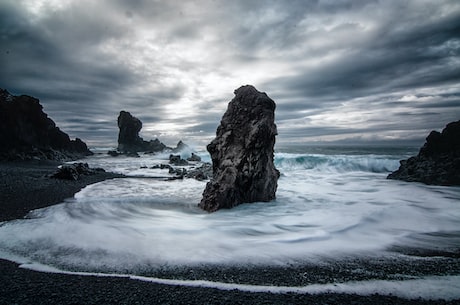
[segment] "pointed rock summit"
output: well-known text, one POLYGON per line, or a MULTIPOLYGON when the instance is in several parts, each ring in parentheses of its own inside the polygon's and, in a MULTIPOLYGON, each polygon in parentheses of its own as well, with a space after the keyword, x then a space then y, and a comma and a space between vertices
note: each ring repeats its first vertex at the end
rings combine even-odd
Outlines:
POLYGON ((207 147, 212 159, 213 177, 204 190, 202 199, 199 205, 202 209, 211 212, 224 208, 231 208, 242 203, 261 202, 266 202, 274 199, 277 187, 277 181, 280 175, 273 162, 275 138, 277 130, 274 120, 275 102, 264 93, 260 92, 252 86, 246 85, 234 91, 235 95, 217 128, 216 137, 207 147))

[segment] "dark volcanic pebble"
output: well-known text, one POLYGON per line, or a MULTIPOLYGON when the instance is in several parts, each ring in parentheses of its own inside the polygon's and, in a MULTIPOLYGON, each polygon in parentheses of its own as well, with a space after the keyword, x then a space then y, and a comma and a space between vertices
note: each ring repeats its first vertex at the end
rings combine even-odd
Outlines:
POLYGON ((362 296, 351 294, 333 294, 329 293, 314 295, 289 293, 285 294, 261 293, 242 292, 236 290, 226 291, 210 288, 197 288, 156 284, 122 278, 99 277, 42 273, 19 268, 14 263, 0 260, 0 304, 378 304, 459 304, 454 301, 450 302, 442 301, 408 300, 392 296, 384 296, 378 295, 362 296))
POLYGON ((64 199, 73 197, 75 193, 88 185, 108 179, 123 176, 112 173, 104 172, 99 172, 93 175, 83 176, 77 181, 54 179, 50 178, 56 171, 57 167, 60 163, 52 161, 34 160, 36 161, 12 162, 0 162, 0 221, 10 220, 24 217, 31 210, 46 207, 55 204, 63 202, 64 199))

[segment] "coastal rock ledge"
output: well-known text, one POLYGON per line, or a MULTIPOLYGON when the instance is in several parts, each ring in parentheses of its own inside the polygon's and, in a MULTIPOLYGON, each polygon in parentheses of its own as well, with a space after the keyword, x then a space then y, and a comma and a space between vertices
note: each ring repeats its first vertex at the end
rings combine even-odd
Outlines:
POLYGON ((400 161, 400 165, 399 169, 389 175, 387 178, 407 181, 412 182, 420 182, 432 185, 443 185, 447 186, 460 185, 460 120, 458 121, 449 123, 442 132, 432 131, 426 139, 426 142, 419 152, 417 156, 404 160, 400 161))
POLYGON ((252 86, 247 85, 235 90, 235 96, 228 106, 216 131, 216 137, 207 147, 212 159, 213 175, 211 181, 207 183, 199 206, 210 213, 223 208, 231 208, 242 203, 261 202, 267 202, 274 199, 277 187, 277 181, 280 174, 273 164, 275 138, 277 130, 274 120, 275 102, 264 93, 260 92, 252 86))

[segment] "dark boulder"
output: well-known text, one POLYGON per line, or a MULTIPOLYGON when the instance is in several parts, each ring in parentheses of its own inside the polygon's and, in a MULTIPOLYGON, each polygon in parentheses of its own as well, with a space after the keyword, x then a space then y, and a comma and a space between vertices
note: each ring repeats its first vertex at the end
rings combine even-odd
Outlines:
POLYGON ((199 162, 201 161, 201 157, 197 155, 194 153, 192 153, 190 157, 186 159, 187 161, 194 162, 199 162))
POLYGON ((162 143, 157 139, 149 141, 145 141, 139 135, 139 133, 142 128, 142 122, 137 118, 133 116, 128 112, 124 111, 121 111, 118 117, 117 121, 119 129, 118 142, 118 150, 124 153, 151 152, 157 152, 162 151, 168 147, 162 143))
POLYGON ((59 161, 77 159, 92 154, 85 143, 79 139, 71 140, 68 135, 60 130, 56 125, 53 120, 48 117, 38 99, 26 95, 16 96, 11 95, 7 90, 0 89, 0 159, 49 159, 59 161))
POLYGON ((188 168, 190 169, 182 168, 176 168, 168 164, 159 164, 155 165, 150 169, 167 169, 169 174, 182 177, 181 179, 185 177, 186 178, 190 178, 195 179, 201 181, 210 179, 212 176, 212 165, 209 163, 204 163, 199 166, 188 168))
POLYGON ((93 169, 90 168, 87 163, 76 163, 72 164, 65 164, 58 168, 58 170, 50 177, 58 179, 71 180, 75 181, 79 179, 82 175, 93 175, 98 173, 105 172, 105 170, 99 168, 93 169))
POLYGON ((154 139, 154 140, 147 141, 149 142, 144 141, 145 146, 144 147, 145 150, 144 151, 152 153, 159 152, 169 148, 159 140, 158 139, 154 139))
POLYGON ((247 85, 235 90, 235 96, 229 104, 216 133, 216 137, 207 147, 212 159, 213 175, 211 181, 207 183, 199 206, 206 211, 211 212, 224 208, 231 208, 242 203, 261 202, 266 202, 274 199, 276 191, 279 174, 273 163, 275 138, 277 130, 274 120, 275 102, 264 93, 257 91, 253 86, 247 85))
POLYGON ((115 150, 111 150, 107 152, 107 154, 113 157, 117 157, 121 154, 117 151, 115 150))
POLYGON ((201 166, 194 168, 191 169, 186 172, 185 175, 186 178, 192 178, 201 181, 210 179, 212 176, 212 165, 209 163, 203 163, 201 166))
POLYGON ((433 130, 428 136, 424 145, 420 150, 418 155, 405 160, 400 161, 400 165, 399 169, 389 175, 387 179, 394 179, 412 182, 421 182, 426 184, 439 185, 460 185, 460 121, 456 121, 448 124, 441 133, 433 130))
POLYGON ((189 165, 189 164, 186 160, 182 159, 180 155, 176 155, 170 154, 169 159, 169 163, 172 164, 176 166, 182 166, 189 165))
POLYGON ((167 164, 159 164, 152 166, 151 169, 166 169, 170 170, 173 169, 171 165, 167 164))

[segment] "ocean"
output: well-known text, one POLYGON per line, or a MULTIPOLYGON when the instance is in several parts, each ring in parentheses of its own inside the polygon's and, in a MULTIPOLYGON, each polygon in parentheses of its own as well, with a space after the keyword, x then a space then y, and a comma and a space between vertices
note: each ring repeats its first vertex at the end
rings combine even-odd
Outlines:
MULTIPOLYGON (((177 285, 195 285, 183 279, 164 279, 148 275, 170 268, 192 268, 202 266, 248 266, 277 267, 331 263, 358 258, 392 260, 401 258, 408 259, 407 252, 430 253, 457 253, 460 245, 460 187, 433 186, 385 179, 387 175, 398 168, 400 160, 416 154, 418 149, 411 147, 335 147, 327 146, 297 147, 276 150, 275 165, 281 171, 276 200, 242 205, 232 209, 209 213, 197 208, 207 181, 190 179, 166 181, 169 171, 150 167, 168 162, 169 153, 155 154, 141 154, 139 158, 125 157, 112 157, 102 153, 83 159, 92 167, 98 167, 133 177, 105 181, 88 186, 61 204, 33 211, 24 219, 0 223, 0 257, 21 263, 24 267, 45 271, 72 273, 126 276, 159 282, 172 280, 177 285)), ((460 270, 456 269, 447 274, 404 277, 398 281, 378 279, 378 283, 374 281, 327 283, 322 286, 272 288, 264 286, 249 288, 242 284, 232 283, 231 289, 245 289, 292 292, 333 291, 339 287, 347 287, 354 293, 361 291, 398 294, 398 287, 410 286, 416 297, 429 293, 430 298, 460 298, 460 270), (441 290, 427 289, 442 286, 441 290)), ((196 285, 225 288, 229 283, 201 282, 196 285)), ((204 163, 211 159, 206 151, 197 149, 204 163)), ((190 151, 182 151, 183 158, 190 156, 190 151)), ((196 167, 201 163, 195 163, 187 167, 196 167)))

